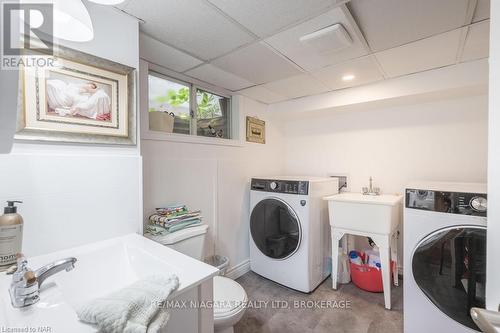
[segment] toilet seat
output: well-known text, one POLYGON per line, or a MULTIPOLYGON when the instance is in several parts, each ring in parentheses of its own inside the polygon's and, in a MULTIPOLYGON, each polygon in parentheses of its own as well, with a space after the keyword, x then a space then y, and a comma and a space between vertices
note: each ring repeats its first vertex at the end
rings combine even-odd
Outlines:
POLYGON ((247 299, 247 295, 244 289, 237 282, 225 277, 217 276, 213 278, 214 294, 214 321, 216 326, 220 326, 231 325, 238 321, 243 314, 245 310, 247 299))

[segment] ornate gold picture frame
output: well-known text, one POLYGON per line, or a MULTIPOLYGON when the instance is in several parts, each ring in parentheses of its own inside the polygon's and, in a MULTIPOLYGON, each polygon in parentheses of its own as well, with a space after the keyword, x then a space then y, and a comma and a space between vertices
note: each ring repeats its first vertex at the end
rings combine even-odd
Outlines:
POLYGON ((136 145, 136 102, 135 69, 130 67, 67 48, 56 46, 53 55, 55 66, 47 67, 24 67, 21 71, 20 97, 18 104, 18 122, 16 139, 25 140, 131 145, 136 145))

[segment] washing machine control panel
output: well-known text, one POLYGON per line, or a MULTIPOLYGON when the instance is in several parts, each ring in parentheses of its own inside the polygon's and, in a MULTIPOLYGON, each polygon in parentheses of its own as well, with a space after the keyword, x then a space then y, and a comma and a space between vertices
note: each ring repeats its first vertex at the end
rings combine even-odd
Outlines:
POLYGON ((487 216, 487 194, 436 191, 419 189, 406 189, 406 208, 424 210, 454 214, 480 216, 487 216))
POLYGON ((308 181, 279 180, 265 179, 257 179, 253 178, 251 182, 251 190, 258 191, 280 193, 292 194, 303 195, 308 195, 309 185, 308 181))

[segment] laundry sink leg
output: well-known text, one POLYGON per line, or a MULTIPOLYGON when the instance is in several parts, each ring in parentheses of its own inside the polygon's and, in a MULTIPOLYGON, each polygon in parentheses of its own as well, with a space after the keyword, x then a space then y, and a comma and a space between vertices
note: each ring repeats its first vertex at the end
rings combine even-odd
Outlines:
POLYGON ((372 235, 373 240, 379 248, 380 254, 381 266, 381 270, 384 294, 385 308, 390 310, 391 308, 391 252, 391 235, 372 235))
POLYGON ((339 248, 339 244, 342 237, 343 237, 343 233, 338 231, 334 228, 331 228, 332 248, 332 271, 331 275, 332 279, 332 289, 336 290, 337 288, 338 265, 339 248))
POLYGON ((385 304, 385 308, 391 310, 391 275, 390 252, 390 248, 387 246, 383 247, 379 247, 380 251, 381 259, 381 270, 383 283, 384 295, 385 304))
POLYGON ((393 283, 395 286, 399 286, 398 273, 398 250, 397 252, 398 247, 398 243, 397 230, 391 237, 391 255, 390 266, 392 271, 393 277, 393 283), (394 266, 393 264, 394 261, 394 266))

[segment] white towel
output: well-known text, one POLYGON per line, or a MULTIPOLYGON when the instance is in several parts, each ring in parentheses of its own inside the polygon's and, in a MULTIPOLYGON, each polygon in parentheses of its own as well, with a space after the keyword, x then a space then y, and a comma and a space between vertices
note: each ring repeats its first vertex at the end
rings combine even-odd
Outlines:
POLYGON ((170 315, 167 308, 164 303, 169 295, 178 288, 179 283, 177 275, 172 274, 165 276, 149 276, 105 297, 95 299, 82 306, 77 309, 77 314, 80 320, 87 323, 96 325, 101 333, 157 333, 167 323, 170 315))

